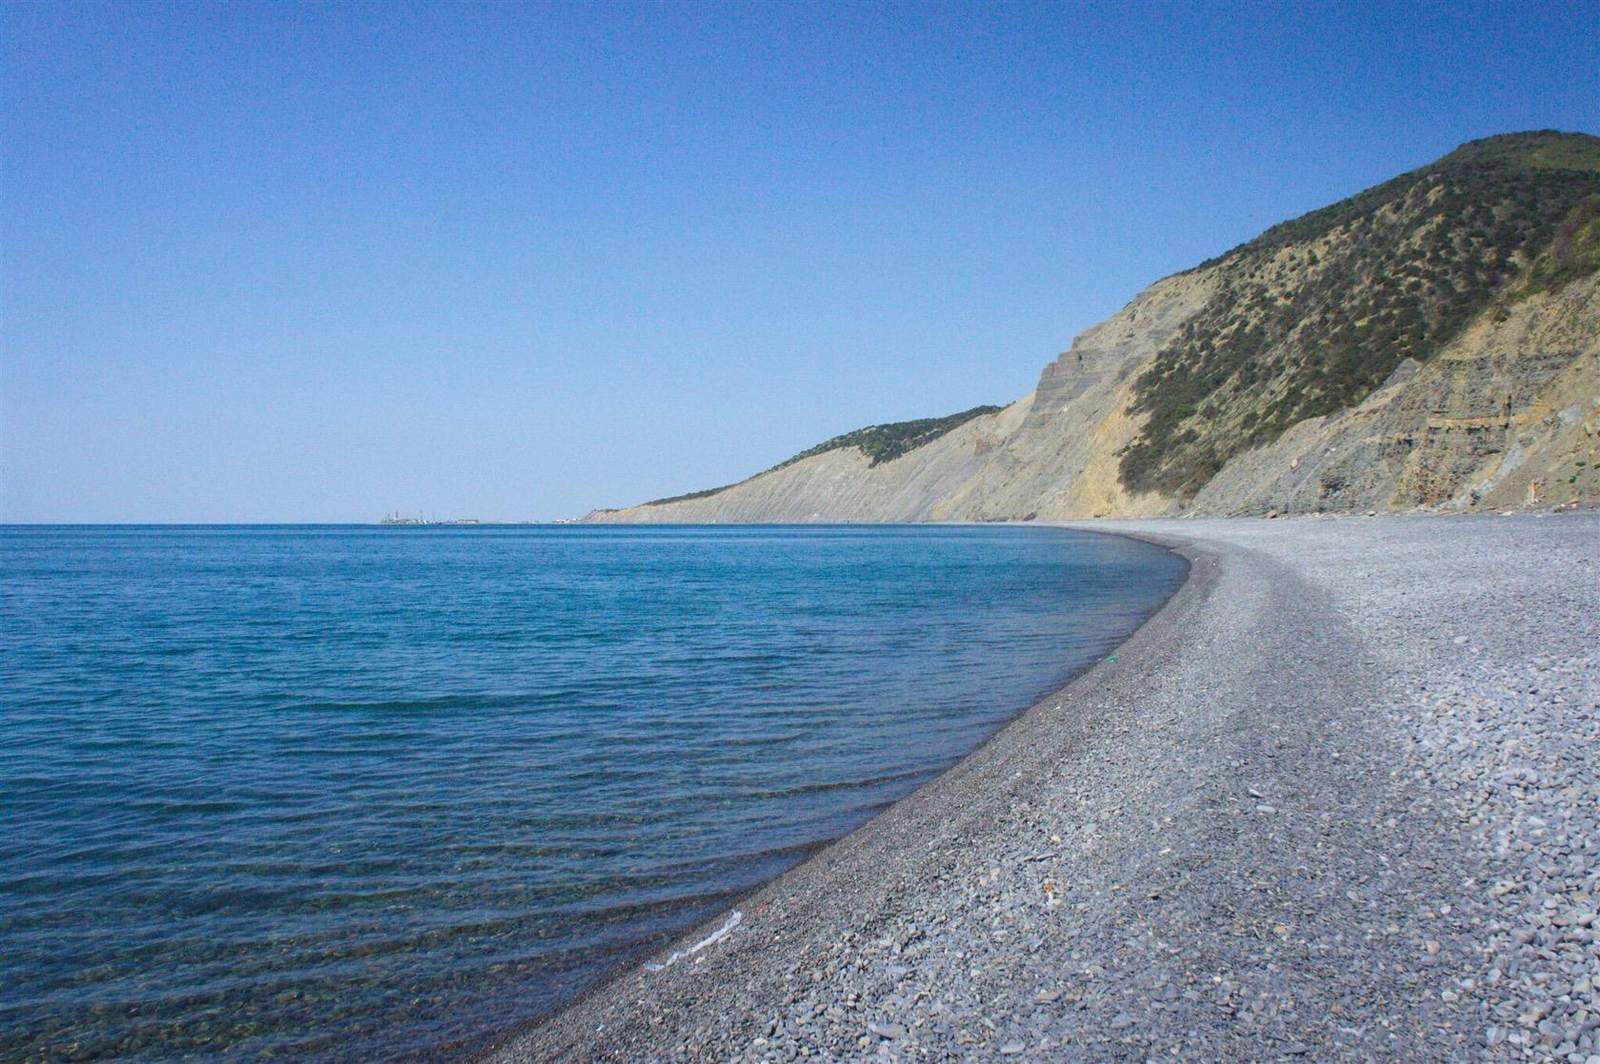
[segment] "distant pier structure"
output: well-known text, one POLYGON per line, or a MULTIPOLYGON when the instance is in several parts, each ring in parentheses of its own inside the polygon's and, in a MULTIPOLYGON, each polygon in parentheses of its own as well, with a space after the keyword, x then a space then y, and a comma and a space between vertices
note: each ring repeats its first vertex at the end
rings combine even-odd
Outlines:
POLYGON ((378 524, 387 526, 391 525, 410 526, 455 525, 476 525, 482 523, 476 518, 462 518, 441 520, 436 517, 431 519, 419 514, 414 517, 405 515, 397 510, 382 517, 378 524))

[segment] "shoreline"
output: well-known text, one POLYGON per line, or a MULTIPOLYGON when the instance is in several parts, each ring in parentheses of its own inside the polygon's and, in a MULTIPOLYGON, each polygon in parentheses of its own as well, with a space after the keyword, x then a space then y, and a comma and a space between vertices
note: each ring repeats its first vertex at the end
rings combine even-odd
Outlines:
MULTIPOLYGON (((1001 739, 1009 731, 1021 727, 1035 712, 1058 711, 1072 690, 1102 669, 1114 666, 1116 658, 1160 617, 1188 594, 1199 593, 1214 574, 1199 575, 1196 562, 1204 556, 1188 545, 1165 537, 1127 535, 1081 524, 1049 522, 1040 524, 1094 534, 1136 539, 1170 551, 1185 559, 1187 570, 1182 584, 1109 654, 1021 710, 975 748, 913 792, 903 796, 845 835, 820 845, 800 863, 738 898, 729 908, 697 924, 635 961, 625 963, 563 1006, 535 1019, 523 1021, 478 1043, 476 1049, 460 1058, 462 1064, 505 1064, 512 1061, 556 1059, 573 1050, 569 1046, 537 1048, 524 1043, 541 1040, 545 1029, 575 1020, 602 997, 629 993, 621 985, 657 974, 649 969, 652 963, 702 944, 722 932, 732 913, 739 912, 741 925, 747 908, 761 908, 787 893, 818 889, 813 866, 827 863, 833 850, 863 841, 856 838, 882 829, 880 825, 903 807, 926 798, 926 793, 971 767, 967 764, 1001 739)), ((569 1059, 611 1059, 605 1056, 579 1056, 569 1059)), ((985 526, 977 522, 953 522, 958 525, 985 526)))
MULTIPOLYGON (((802 877, 809 866, 826 858, 829 852, 860 834, 963 767, 965 763, 1047 703, 1059 702, 1072 688, 1107 663, 1103 657, 1087 665, 1061 685, 1019 709, 980 744, 913 791, 892 802, 863 823, 840 837, 810 845, 810 851, 797 865, 739 895, 728 908, 692 926, 632 960, 625 961, 562 1006, 532 1019, 516 1022, 495 1033, 445 1047, 453 1064, 499 1064, 504 1061, 545 1058, 519 1056, 514 1044, 583 1007, 594 998, 612 991, 613 985, 653 971, 651 966, 670 956, 704 945, 710 939, 720 940, 731 914, 738 911, 740 924, 745 918, 744 908, 793 877, 802 877)), ((1183 580, 1169 596, 1146 615, 1129 635, 1108 653, 1111 660, 1189 588, 1195 577, 1194 558, 1188 548, 1153 537, 1131 536, 1064 522, 1003 522, 1021 527, 1054 527, 1092 534, 1135 539, 1166 550, 1184 559, 1186 566, 1183 580)), ((991 522, 948 522, 955 527, 990 527, 991 522)))
MULTIPOLYGON (((471 1060, 938 1059, 976 1054, 1107 1059, 1168 1055, 1229 1059, 1404 1057, 1446 1060, 1474 1054, 1515 1060, 1538 1044, 1573 1056, 1594 1047, 1590 986, 1523 1009, 1552 979, 1525 986, 1491 964, 1515 922, 1516 890, 1486 895, 1484 885, 1507 874, 1486 833, 1464 839, 1452 783, 1462 769, 1418 737, 1436 716, 1417 697, 1454 675, 1461 646, 1505 642, 1506 631, 1445 632, 1489 619, 1442 616, 1435 584, 1519 582, 1509 608, 1558 618, 1538 639, 1582 650, 1600 594, 1575 569, 1593 563, 1600 521, 1569 517, 1071 523, 1077 530, 1136 537, 1176 550, 1191 562, 1186 582, 1109 657, 1024 711, 944 773, 739 902, 737 923, 723 912, 650 960, 701 946, 664 969, 626 968, 551 1015, 504 1033, 471 1060), (1529 539, 1565 552, 1554 569, 1529 539), (1543 1007, 1527 1039, 1515 1021, 1543 1007)), ((1565 667, 1585 706, 1592 673, 1565 667)))

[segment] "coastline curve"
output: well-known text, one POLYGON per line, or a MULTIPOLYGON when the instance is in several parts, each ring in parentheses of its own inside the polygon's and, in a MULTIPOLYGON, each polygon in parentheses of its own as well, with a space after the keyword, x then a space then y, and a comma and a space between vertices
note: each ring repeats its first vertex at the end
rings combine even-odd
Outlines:
MULTIPOLYGON (((1154 623, 1192 598, 1205 595, 1215 577, 1215 563, 1203 549, 1180 537, 1138 534, 1063 522, 1012 522, 1140 541, 1172 552, 1188 564, 1183 580, 1109 655, 1086 666, 1064 684, 1019 711, 958 761, 846 834, 823 844, 798 864, 729 903, 728 908, 694 925, 639 961, 627 963, 552 1013, 517 1024, 460 1050, 461 1064, 519 1064, 526 1061, 659 1059, 656 1048, 618 1037, 623 1026, 615 1017, 633 1014, 646 1002, 674 1012, 695 1006, 695 991, 659 985, 667 967, 659 958, 688 954, 709 941, 719 943, 737 927, 746 940, 725 942, 722 953, 698 955, 692 982, 739 981, 738 969, 770 968, 770 943, 793 947, 862 905, 838 879, 889 851, 909 854, 912 839, 950 821, 953 812, 967 804, 965 793, 983 790, 998 768, 1019 755, 1010 745, 1040 725, 1057 726, 1071 713, 1074 690, 1096 678, 1103 684, 1131 648, 1135 653, 1154 623)), ((879 892, 878 905, 886 904, 887 892, 879 892)))
POLYGON ((1025 1059, 1525 1060, 1530 1052, 1594 1053, 1592 977, 1595 810, 1579 797, 1600 790, 1600 675, 1593 649, 1600 637, 1600 518, 1568 515, 1098 522, 1075 528, 1142 537, 1180 549, 1191 562, 1190 578, 1115 654, 1027 711, 941 776, 744 900, 739 931, 655 980, 631 970, 479 1058, 490 1061, 879 1059, 934 1060, 1013 1054, 1025 1059))

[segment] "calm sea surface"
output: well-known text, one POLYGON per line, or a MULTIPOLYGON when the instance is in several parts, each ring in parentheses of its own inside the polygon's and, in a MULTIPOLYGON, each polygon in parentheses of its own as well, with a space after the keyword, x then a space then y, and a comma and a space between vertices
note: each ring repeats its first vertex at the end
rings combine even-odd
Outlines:
POLYGON ((616 963, 636 957, 930 779, 1016 712, 1112 648, 1183 580, 1183 562, 1148 545, 1041 528, 814 527, 730 529, 234 527, 23 528, 0 528, 0 1060, 378 1060, 482 1035, 560 1004, 616 963))

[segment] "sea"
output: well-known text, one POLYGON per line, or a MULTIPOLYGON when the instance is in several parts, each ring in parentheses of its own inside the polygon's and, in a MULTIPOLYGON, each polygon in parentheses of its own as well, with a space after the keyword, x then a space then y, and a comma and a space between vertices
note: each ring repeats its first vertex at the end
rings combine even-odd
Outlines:
POLYGON ((941 772, 1030 704, 1109 653, 1183 582, 1185 562, 1161 548, 1121 538, 1030 526, 591 527, 587 526, 11 526, 0 528, 0 1061, 364 1061, 448 1057, 558 1007, 620 965, 638 961, 941 772))

